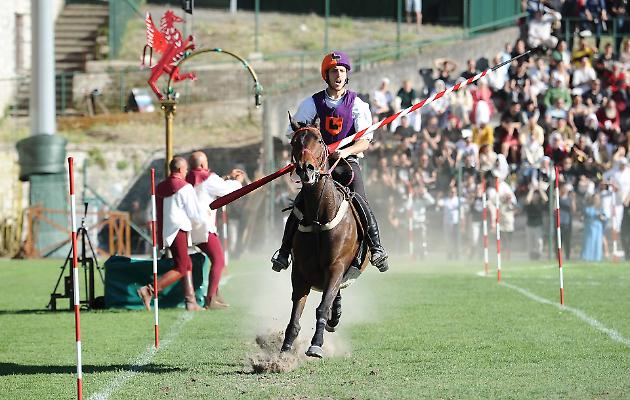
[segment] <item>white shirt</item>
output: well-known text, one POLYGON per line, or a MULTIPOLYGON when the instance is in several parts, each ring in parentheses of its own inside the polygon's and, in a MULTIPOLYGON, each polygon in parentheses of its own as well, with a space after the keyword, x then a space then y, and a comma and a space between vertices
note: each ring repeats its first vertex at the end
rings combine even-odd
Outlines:
POLYGON ((194 187, 194 189, 202 216, 204 222, 192 229, 192 240, 194 244, 207 242, 208 238, 208 233, 217 233, 216 220, 217 210, 211 210, 209 206, 216 198, 227 194, 242 187, 241 183, 235 180, 224 180, 215 173, 211 173, 207 179, 194 187))
MULTIPOLYGON (((372 124, 372 116, 370 110, 369 105, 362 100, 357 96, 354 101, 352 111, 352 115, 354 122, 355 131, 358 132, 368 127, 372 124)), ((312 122, 315 118, 317 114, 315 103, 311 95, 301 102, 295 115, 294 118, 297 122, 308 123, 312 122)), ((325 92, 325 102, 328 107, 335 108, 342 102, 345 97, 345 94, 338 99, 332 99, 329 97, 327 92, 325 92)), ((373 137, 373 132, 365 134, 360 138, 371 141, 373 137)), ((292 138, 293 130, 289 124, 286 134, 288 138, 292 138)))
POLYGON ((623 202, 630 192, 630 167, 625 166, 623 171, 619 170, 619 169, 613 174, 612 179, 613 184, 619 189, 616 193, 616 205, 623 205, 623 202))
POLYGON ((203 221, 203 217, 198 204, 196 195, 192 185, 187 184, 172 195, 163 199, 163 213, 162 230, 164 246, 169 247, 173 242, 179 230, 189 232, 193 229, 193 225, 200 225, 203 221))

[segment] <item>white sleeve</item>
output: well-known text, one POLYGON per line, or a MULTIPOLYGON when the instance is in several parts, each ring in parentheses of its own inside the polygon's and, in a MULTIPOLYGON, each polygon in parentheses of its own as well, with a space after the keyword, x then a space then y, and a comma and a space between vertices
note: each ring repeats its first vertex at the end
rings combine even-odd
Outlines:
MULTIPOLYGON (((308 123, 312 122, 317 114, 316 107, 313 98, 309 96, 301 102, 296 113, 292 118, 297 122, 308 123)), ((286 136, 290 139, 292 135, 293 131, 289 123, 286 133, 286 136)))
MULTIPOLYGON (((372 125, 372 116, 370 110, 369 105, 362 100, 357 96, 354 101, 352 112, 353 116, 354 124, 355 131, 358 132, 372 125)), ((361 139, 369 140, 370 142, 373 138, 373 131, 362 136, 361 139)))
POLYGON ((218 176, 217 174, 213 173, 202 183, 202 187, 205 192, 209 195, 214 197, 218 197, 223 196, 229 193, 242 187, 241 183, 235 180, 225 180, 218 176))
POLYGON ((179 195, 182 202, 182 207, 191 221, 197 223, 202 223, 204 219, 199 207, 196 194, 194 189, 192 185, 188 184, 178 191, 176 195, 179 195))

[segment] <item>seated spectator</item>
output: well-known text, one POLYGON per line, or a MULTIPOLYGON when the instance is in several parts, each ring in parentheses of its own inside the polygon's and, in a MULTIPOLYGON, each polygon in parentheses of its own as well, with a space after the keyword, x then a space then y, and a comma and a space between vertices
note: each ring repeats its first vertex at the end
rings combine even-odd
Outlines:
MULTIPOLYGON (((543 129, 535 123, 530 123, 525 131, 521 135, 521 159, 522 165, 525 169, 536 168, 536 169, 540 167, 542 159, 544 156, 543 144, 541 138, 539 137, 541 132, 536 129, 537 128, 543 129)), ((524 176, 529 176, 530 171, 524 171, 524 176)))
MULTIPOLYGON (((447 123, 447 119, 449 115, 450 111, 450 96, 442 96, 442 97, 429 103, 429 113, 437 118, 440 129, 446 127, 447 123)), ((431 97, 437 93, 444 91, 446 87, 445 83, 441 80, 436 80, 433 92, 431 93, 431 97)))
POLYGON ((547 90, 550 78, 549 74, 549 70, 543 58, 537 58, 534 65, 530 68, 528 74, 530 78, 531 85, 530 86, 531 102, 535 103, 539 95, 543 93, 547 90))
POLYGON ((600 132, 597 138, 597 141, 592 145, 593 153, 593 160, 596 167, 600 172, 610 169, 612 167, 613 145, 609 143, 607 135, 603 132, 600 132))
POLYGON ((630 69, 630 38, 624 40, 621 52, 619 54, 618 58, 621 63, 623 63, 625 70, 630 69))
MULTIPOLYGON (((511 58, 515 57, 522 54, 526 52, 527 48, 526 49, 526 44, 524 40, 520 38, 516 40, 514 47, 511 53, 511 58)), ((529 54, 524 55, 514 62, 519 65, 522 64, 529 64, 531 56, 531 53, 527 53, 529 54)))
POLYGON ((566 144, 562 137, 558 132, 554 132, 549 138, 549 142, 547 154, 556 165, 559 165, 563 160, 569 156, 570 148, 566 144))
POLYGON ((598 78, 595 71, 591 66, 589 61, 587 57, 583 57, 580 62, 578 66, 574 70, 572 80, 573 90, 577 91, 581 91, 583 93, 589 90, 590 84, 598 78))
MULTIPOLYGON (((506 90, 506 85, 509 80, 508 71, 510 66, 506 65, 496 70, 491 74, 486 77, 490 87, 490 89, 496 92, 506 90)), ((502 58, 501 53, 497 53, 492 61, 493 65, 497 65, 504 61, 502 58)))
POLYGON ((599 123, 599 127, 605 132, 610 140, 613 144, 617 144, 616 139, 621 130, 620 127, 620 115, 617 109, 616 102, 611 99, 606 102, 604 106, 599 109, 596 114, 599 123))
POLYGON ((477 86, 471 89, 471 94, 473 99, 473 103, 471 123, 475 123, 480 124, 490 120, 494 113, 492 98, 492 92, 488 84, 488 82, 485 78, 481 78, 477 83, 477 86))
POLYGON ((436 58, 434 62, 435 67, 438 72, 438 76, 435 81, 440 80, 444 83, 449 84, 447 85, 452 85, 454 81, 450 74, 456 70, 457 64, 453 61, 449 59, 445 58, 436 58))
POLYGON ((560 40, 555 48, 552 53, 551 58, 551 66, 556 67, 560 64, 564 64, 565 67, 568 68, 571 66, 571 55, 567 48, 567 44, 565 40, 560 40))
POLYGON ((597 111, 604 103, 607 98, 606 94, 602 90, 601 86, 601 82, 599 79, 595 79, 591 84, 590 89, 585 92, 582 96, 586 105, 590 107, 593 113, 597 111))
POLYGON ((442 131, 438 123, 438 116, 431 116, 422 131, 422 135, 423 139, 429 146, 433 151, 437 151, 437 150, 442 139, 442 131))
POLYGON ((528 22, 528 45, 532 48, 542 47, 548 49, 555 48, 558 42, 558 39, 552 35, 552 25, 556 22, 561 20, 562 16, 557 12, 550 9, 546 12, 545 11, 542 4, 539 4, 538 10, 535 11, 533 19, 528 22))
POLYGON ((490 172, 494 167, 496 163, 497 159, 497 154, 493 150, 491 145, 487 145, 483 144, 485 145, 480 146, 479 157, 479 169, 483 175, 490 172))
POLYGON ((480 147, 484 145, 493 146, 494 142, 494 130, 492 126, 488 123, 484 123, 480 125, 473 125, 472 130, 473 141, 476 145, 480 147))
POLYGON ((540 117, 540 111, 537 105, 534 100, 530 100, 525 103, 523 109, 521 113, 521 124, 526 125, 530 119, 534 119, 536 123, 540 117))
POLYGON ((528 73, 528 64, 524 63, 520 63, 515 66, 510 67, 509 74, 510 78, 509 89, 511 102, 524 102, 531 99, 532 97, 530 90, 531 81, 530 81, 528 73))
POLYGON ((549 108, 556 104, 558 99, 562 99, 562 108, 566 108, 567 112, 571 105, 571 95, 568 89, 565 87, 560 86, 560 82, 557 80, 552 80, 552 84, 550 89, 545 94, 543 102, 545 107, 549 108))
POLYGON ((577 48, 573 51, 571 55, 572 59, 572 62, 575 67, 578 67, 583 57, 589 57, 589 61, 596 52, 597 54, 597 49, 589 45, 586 40, 585 36, 581 34, 579 38, 578 44, 577 48))
POLYGON ((520 155, 520 144, 518 138, 518 131, 516 126, 507 115, 501 118, 501 125, 495 129, 495 152, 498 154, 503 154, 509 163, 512 164, 518 163, 520 155))
POLYGON ((421 181, 425 184, 428 189, 434 189, 435 187, 437 176, 437 172, 431 161, 430 157, 426 154, 421 154, 418 169, 421 177, 421 181))
POLYGON ((571 150, 574 165, 579 168, 575 168, 580 170, 587 159, 593 159, 594 155, 592 149, 590 145, 590 139, 585 135, 579 135, 577 141, 571 150))
POLYGON ((607 43, 604 48, 604 53, 599 56, 596 60, 594 64, 594 69, 598 76, 602 76, 607 71, 611 71, 615 61, 615 57, 613 51, 613 47, 611 43, 607 43))
POLYGON ((558 81, 557 86, 565 88, 569 88, 570 84, 571 75, 569 73, 570 69, 564 64, 562 63, 557 65, 555 69, 551 71, 550 76, 550 82, 558 81))
POLYGON ((477 75, 479 72, 476 67, 476 63, 474 59, 468 59, 467 62, 467 66, 466 70, 461 73, 460 77, 465 79, 466 80, 477 75))
MULTIPOLYGON (((410 80, 403 81, 402 86, 397 93, 396 97, 394 100, 394 112, 398 112, 402 109, 406 109, 419 102, 419 97, 410 80)), ((420 131, 421 115, 419 111, 407 115, 410 121, 410 124, 415 131, 420 131)), ((397 119, 391 123, 392 130, 396 129, 399 120, 397 119)))
POLYGON ((477 144, 473 143, 472 138, 472 133, 470 129, 462 129, 462 139, 456 143, 457 148, 457 152, 456 161, 458 164, 468 158, 473 166, 477 166, 479 164, 478 161, 479 148, 477 144))
POLYGON ((448 119, 448 124, 446 128, 442 131, 443 141, 446 145, 454 144, 462 138, 461 122, 456 116, 452 115, 448 119))
POLYGON ((583 103, 583 97, 576 92, 572 92, 572 105, 569 110, 568 117, 567 121, 571 127, 575 132, 581 132, 584 130, 586 122, 586 117, 592 113, 591 109, 583 103))
MULTIPOLYGON (((450 115, 456 117, 464 127, 470 124, 469 116, 472 111, 473 107, 473 98, 467 85, 457 91, 450 94, 450 115)), ((462 77, 457 80, 457 83, 465 81, 462 77)))
POLYGON ((402 140, 411 139, 416 133, 414 129, 410 126, 410 122, 408 116, 404 116, 400 118, 401 123, 396 129, 394 133, 394 137, 398 140, 402 140))
POLYGON ((561 118, 557 120, 556 128, 552 133, 552 135, 556 133, 561 137, 564 143, 568 148, 572 147, 575 142, 575 133, 572 128, 568 125, 567 120, 561 118))
POLYGON ((388 78, 383 78, 379 87, 379 89, 375 91, 372 97, 372 113, 377 116, 380 121, 392 114, 391 105, 393 98, 392 94, 389 90, 389 84, 390 82, 388 78))

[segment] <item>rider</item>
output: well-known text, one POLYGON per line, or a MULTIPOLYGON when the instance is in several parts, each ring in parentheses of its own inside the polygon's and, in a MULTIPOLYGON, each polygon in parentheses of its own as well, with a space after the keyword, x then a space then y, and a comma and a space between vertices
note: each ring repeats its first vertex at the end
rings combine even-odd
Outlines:
MULTIPOLYGON (((322 79, 328 84, 327 88, 302 101, 294 118, 299 123, 310 123, 319 117, 320 123, 320 129, 324 142, 328 145, 339 141, 371 125, 372 119, 368 104, 357 97, 357 93, 347 89, 348 76, 351 66, 348 56, 342 52, 335 51, 326 55, 322 61, 321 70, 322 79)), ((363 157, 363 151, 368 149, 373 135, 370 131, 357 140, 336 151, 338 156, 345 159, 351 166, 354 176, 349 188, 354 193, 353 202, 361 218, 363 225, 367 227, 367 235, 371 256, 371 263, 384 273, 388 268, 387 253, 380 243, 379 232, 377 222, 372 211, 367 203, 359 159, 363 157)), ((288 268, 293 238, 300 221, 292 212, 288 218, 283 235, 281 248, 277 251, 271 259, 274 271, 278 271, 288 268)), ((293 130, 289 125, 288 136, 293 135, 293 130)))

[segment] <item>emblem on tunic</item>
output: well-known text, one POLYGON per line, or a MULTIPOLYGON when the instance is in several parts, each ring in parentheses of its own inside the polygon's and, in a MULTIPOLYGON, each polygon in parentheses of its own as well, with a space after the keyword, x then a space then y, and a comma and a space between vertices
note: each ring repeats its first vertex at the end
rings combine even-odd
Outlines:
POLYGON ((343 117, 327 116, 325 122, 325 126, 326 131, 332 135, 336 135, 340 133, 342 129, 343 125, 343 117))

